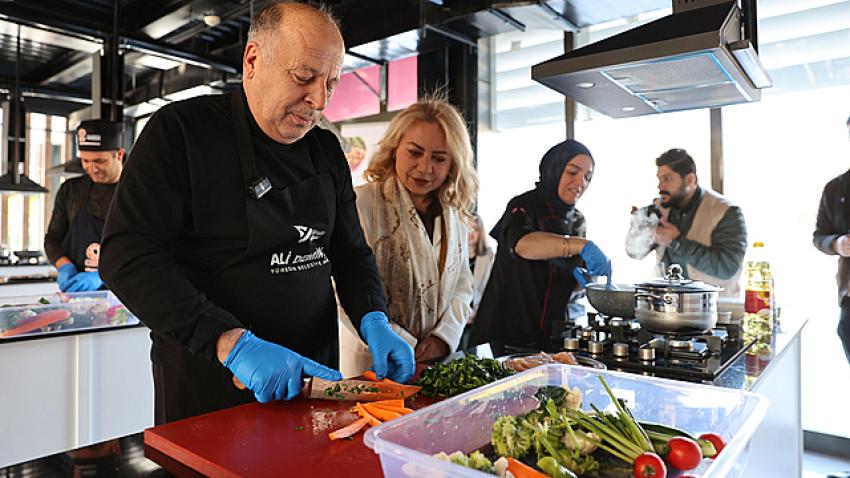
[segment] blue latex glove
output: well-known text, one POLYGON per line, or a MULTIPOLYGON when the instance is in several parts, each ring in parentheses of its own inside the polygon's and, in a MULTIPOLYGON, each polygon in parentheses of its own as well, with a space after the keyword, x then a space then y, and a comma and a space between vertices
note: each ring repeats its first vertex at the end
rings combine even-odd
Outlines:
POLYGON ((57 269, 58 274, 57 281, 60 291, 67 292, 69 287, 71 283, 71 279, 78 274, 78 270, 76 268, 73 263, 68 263, 63 265, 57 269))
POLYGON ((342 380, 341 373, 318 363, 280 345, 258 338, 251 332, 246 330, 225 359, 224 364, 247 388, 254 392, 256 399, 262 403, 281 399, 290 400, 301 394, 302 384, 302 374, 335 381, 342 380))
POLYGON ((77 273, 74 277, 70 279, 66 292, 76 292, 97 291, 103 284, 103 283, 97 271, 92 271, 90 272, 83 272, 77 273))
POLYGON ((587 269, 576 266, 573 268, 572 273, 576 279, 581 288, 585 288, 588 283, 592 281, 587 270, 587 269))
POLYGON ((592 241, 588 240, 579 253, 585 263, 588 273, 595 276, 610 276, 611 272, 611 264, 609 258, 592 241))
POLYGON ((415 370, 415 361, 413 348, 393 331, 389 324, 388 318, 383 312, 373 311, 364 315, 361 321, 360 330, 368 345, 372 354, 374 371, 379 379, 387 378, 400 383, 406 383, 412 376, 415 370))

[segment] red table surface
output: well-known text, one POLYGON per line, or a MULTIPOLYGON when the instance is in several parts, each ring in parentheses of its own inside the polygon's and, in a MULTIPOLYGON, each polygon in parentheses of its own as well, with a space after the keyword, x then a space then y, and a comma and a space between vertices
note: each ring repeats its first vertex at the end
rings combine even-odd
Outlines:
POLYGON ((159 426, 146 430, 144 436, 145 448, 152 448, 155 453, 145 453, 169 471, 179 476, 192 476, 159 456, 163 455, 206 476, 235 477, 324 476, 382 477, 379 457, 363 443, 363 430, 349 439, 331 441, 327 434, 348 424, 360 417, 348 410, 354 403, 317 400, 296 399, 290 402, 252 403, 159 426))
MULTIPOLYGON (((348 410, 356 403, 298 398, 290 402, 251 403, 154 427, 144 432, 145 455, 173 474, 182 477, 212 476, 219 477, 342 476, 354 478, 383 477, 379 456, 362 442, 367 426, 350 439, 330 440, 327 434, 354 422, 359 416, 348 410)), ((433 399, 418 395, 405 401, 408 407, 416 409, 435 403, 433 399)), ((414 378, 425 368, 420 365, 414 378)))

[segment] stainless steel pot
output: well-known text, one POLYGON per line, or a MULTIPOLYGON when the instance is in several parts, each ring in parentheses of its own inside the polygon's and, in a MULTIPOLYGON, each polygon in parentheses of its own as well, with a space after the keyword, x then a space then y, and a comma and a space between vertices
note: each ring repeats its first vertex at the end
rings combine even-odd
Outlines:
POLYGON ((686 279, 682 276, 682 267, 674 263, 668 269, 666 278, 636 285, 635 297, 635 316, 642 328, 658 333, 686 335, 707 332, 717 324, 717 303, 719 288, 697 281, 686 279))

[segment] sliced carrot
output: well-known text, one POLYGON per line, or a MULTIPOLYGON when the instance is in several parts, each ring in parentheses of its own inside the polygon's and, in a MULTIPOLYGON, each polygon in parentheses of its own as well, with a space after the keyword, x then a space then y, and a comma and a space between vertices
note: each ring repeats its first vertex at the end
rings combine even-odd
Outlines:
POLYGON ((370 405, 382 407, 387 408, 405 408, 404 401, 403 399, 389 399, 387 400, 382 400, 369 402, 370 405))
POLYGON ((396 413, 401 415, 405 415, 413 412, 413 410, 408 408, 389 407, 381 406, 377 406, 373 408, 376 408, 384 411, 396 413))
POLYGON ((383 409, 379 407, 374 407, 367 403, 361 404, 366 410, 369 414, 383 421, 387 421, 401 417, 400 413, 395 412, 383 409))
POLYGON ((375 426, 380 425, 381 421, 376 418, 372 415, 363 407, 361 403, 356 403, 354 408, 359 415, 367 420, 370 425, 375 426))
POLYGON ((515 478, 547 478, 549 476, 513 458, 507 458, 508 464, 508 470, 512 473, 515 478))
POLYGON ((365 427, 368 423, 368 419, 364 418, 360 418, 347 426, 330 433, 329 432, 329 436, 331 440, 335 440, 349 437, 355 434, 365 427))
POLYGON ((404 387, 409 385, 399 383, 387 378, 382 379, 378 379, 376 373, 372 370, 367 370, 361 375, 367 380, 376 382, 387 383, 404 387))

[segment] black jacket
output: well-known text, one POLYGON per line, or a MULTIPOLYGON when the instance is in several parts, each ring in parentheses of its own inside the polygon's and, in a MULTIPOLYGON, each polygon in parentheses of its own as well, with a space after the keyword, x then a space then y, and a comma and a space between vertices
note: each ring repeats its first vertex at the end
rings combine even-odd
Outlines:
POLYGON ((549 347, 552 336, 552 326, 569 318, 568 310, 570 298, 576 287, 576 282, 571 270, 582 262, 579 256, 546 260, 526 260, 515 254, 514 249, 518 241, 529 232, 541 231, 564 235, 585 237, 586 225, 584 217, 579 211, 574 209, 559 214, 536 188, 514 198, 508 203, 505 213, 491 233, 499 245, 492 271, 476 316, 471 337, 471 344, 490 342, 494 349, 494 353, 501 353, 501 345, 541 350, 549 347))
MULTIPOLYGON (((217 363, 214 346, 221 333, 236 326, 262 331, 263 325, 244 311, 227 309, 213 301, 213 292, 204 288, 204 281, 220 267, 242 254, 248 242, 246 203, 247 180, 242 176, 229 98, 240 91, 226 95, 201 97, 167 105, 152 117, 133 148, 119 184, 105 226, 100 262, 102 277, 119 298, 151 329, 156 339, 175 344, 217 363)), ((335 221, 327 252, 340 302, 358 329, 360 319, 367 311, 386 310, 382 287, 373 256, 363 236, 356 209, 349 168, 335 135, 315 127, 301 141, 317 138, 336 189, 335 221)), ((336 309, 322 312, 322 323, 329 325, 317 336, 305 337, 298 330, 316 330, 316 326, 292 315, 292 304, 305 298, 296 290, 279 290, 276 302, 262 304, 294 323, 285 334, 278 330, 273 337, 263 336, 335 368, 331 358, 316 357, 315 349, 331 350, 337 342, 336 309)), ((309 158, 288 155, 286 145, 273 144, 252 121, 252 138, 258 165, 274 170, 276 186, 287 187, 287 176, 295 183, 312 173, 309 158), (274 153, 275 147, 285 152, 274 153)), ((329 280, 303 286, 320 289, 333 296, 329 280)), ((251 291, 238 291, 246 301, 250 301, 251 291)), ((313 203, 297 207, 320 207, 313 203)))
MULTIPOLYGON (((850 170, 826 183, 822 194, 817 215, 816 229, 813 234, 813 242, 816 248, 829 255, 838 255, 833 248, 834 241, 842 235, 850 233, 850 170)), ((850 294, 850 258, 839 257, 838 264, 838 269, 836 277, 839 295, 839 303, 850 294)))

